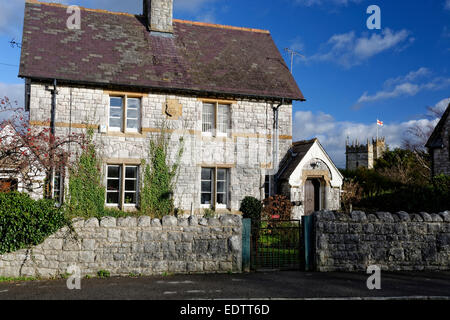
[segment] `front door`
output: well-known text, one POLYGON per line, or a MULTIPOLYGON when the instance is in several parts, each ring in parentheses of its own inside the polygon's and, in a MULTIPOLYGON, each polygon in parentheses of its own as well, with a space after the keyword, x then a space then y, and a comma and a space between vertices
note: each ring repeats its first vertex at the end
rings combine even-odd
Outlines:
POLYGON ((307 179, 305 185, 305 194, 304 209, 305 207, 304 214, 306 215, 310 215, 314 212, 320 210, 320 181, 316 179, 307 179))

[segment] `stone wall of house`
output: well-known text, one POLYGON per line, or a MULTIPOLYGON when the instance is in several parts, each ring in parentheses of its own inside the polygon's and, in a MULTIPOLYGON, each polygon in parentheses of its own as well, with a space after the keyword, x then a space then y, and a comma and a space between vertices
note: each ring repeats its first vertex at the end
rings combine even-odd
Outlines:
POLYGON ((166 273, 204 273, 241 272, 242 262, 242 222, 240 216, 226 215, 216 219, 198 219, 193 216, 187 219, 165 216, 162 221, 145 216, 137 218, 132 217, 115 219, 110 217, 103 218, 99 221, 95 218, 87 220, 76 219, 72 222, 76 233, 69 233, 67 228, 63 228, 47 239, 41 244, 30 249, 7 254, 0 255, 0 277, 16 277, 20 276, 50 278, 66 274, 69 265, 79 267, 82 275, 96 275, 98 271, 105 270, 116 276, 126 276, 130 274, 155 275, 166 273))
MULTIPOLYGON (((149 93, 142 97, 142 133, 122 133, 112 132, 100 133, 99 126, 108 126, 109 93, 99 88, 59 86, 58 91, 56 113, 56 133, 61 136, 68 134, 70 125, 73 133, 83 131, 86 124, 95 126, 94 138, 104 162, 104 170, 109 162, 136 162, 147 157, 150 138, 155 135, 164 120, 172 131, 171 157, 174 161, 181 138, 183 138, 184 151, 181 161, 180 171, 175 190, 175 205, 189 213, 193 207, 194 213, 201 212, 200 199, 200 180, 202 167, 226 167, 230 172, 229 209, 234 213, 239 210, 241 200, 246 196, 264 198, 264 185, 265 175, 273 173, 273 117, 272 104, 264 101, 237 100, 231 104, 231 131, 224 137, 205 136, 202 132, 202 102, 198 97, 169 95, 158 93, 149 93), (180 116, 169 118, 165 112, 168 101, 179 108, 180 116)), ((45 83, 33 83, 31 87, 30 120, 37 125, 45 124, 50 120, 51 100, 51 93, 45 89, 45 83)), ((292 105, 285 105, 280 108, 279 123, 279 159, 281 160, 292 144, 292 105)))
POLYGON ((443 148, 433 150, 433 156, 434 174, 436 175, 443 174, 450 175, 450 117, 447 117, 447 121, 443 128, 442 136, 443 144, 443 148))
POLYGON ((316 269, 323 272, 334 271, 366 271, 369 265, 376 265, 387 271, 425 270, 429 271, 442 270, 450 270, 450 211, 437 214, 430 214, 426 213, 412 214, 401 212, 394 214, 381 212, 374 214, 366 214, 362 212, 354 212, 350 215, 336 212, 319 212, 314 214, 315 259, 316 269))

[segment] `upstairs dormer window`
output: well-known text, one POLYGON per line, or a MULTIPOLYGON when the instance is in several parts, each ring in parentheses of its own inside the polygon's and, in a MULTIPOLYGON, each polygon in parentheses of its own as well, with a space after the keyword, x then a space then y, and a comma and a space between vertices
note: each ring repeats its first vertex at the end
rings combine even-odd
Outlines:
POLYGON ((114 97, 110 97, 109 120, 109 130, 119 132, 139 132, 141 127, 140 125, 141 113, 141 99, 137 98, 133 98, 125 96, 116 96, 114 97))
POLYGON ((202 132, 204 135, 219 136, 226 136, 231 128, 230 105, 226 104, 212 103, 203 103, 202 116, 202 132))

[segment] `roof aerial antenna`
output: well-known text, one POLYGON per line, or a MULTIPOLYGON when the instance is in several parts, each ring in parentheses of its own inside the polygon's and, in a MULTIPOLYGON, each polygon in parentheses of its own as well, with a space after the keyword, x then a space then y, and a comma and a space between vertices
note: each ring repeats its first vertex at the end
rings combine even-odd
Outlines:
POLYGON ((291 67, 290 69, 292 75, 293 71, 293 66, 294 56, 298 56, 303 58, 307 58, 305 56, 296 51, 289 48, 285 48, 284 51, 290 54, 291 58, 291 67))

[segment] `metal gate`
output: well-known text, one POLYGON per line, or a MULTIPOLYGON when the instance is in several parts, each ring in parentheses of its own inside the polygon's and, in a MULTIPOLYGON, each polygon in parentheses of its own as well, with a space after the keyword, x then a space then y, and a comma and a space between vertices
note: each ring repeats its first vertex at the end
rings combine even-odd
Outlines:
POLYGON ((261 221, 261 228, 255 228, 251 229, 250 244, 250 261, 252 270, 300 270, 304 264, 302 244, 302 236, 301 221, 297 220, 282 221, 277 220, 275 221, 261 221))

